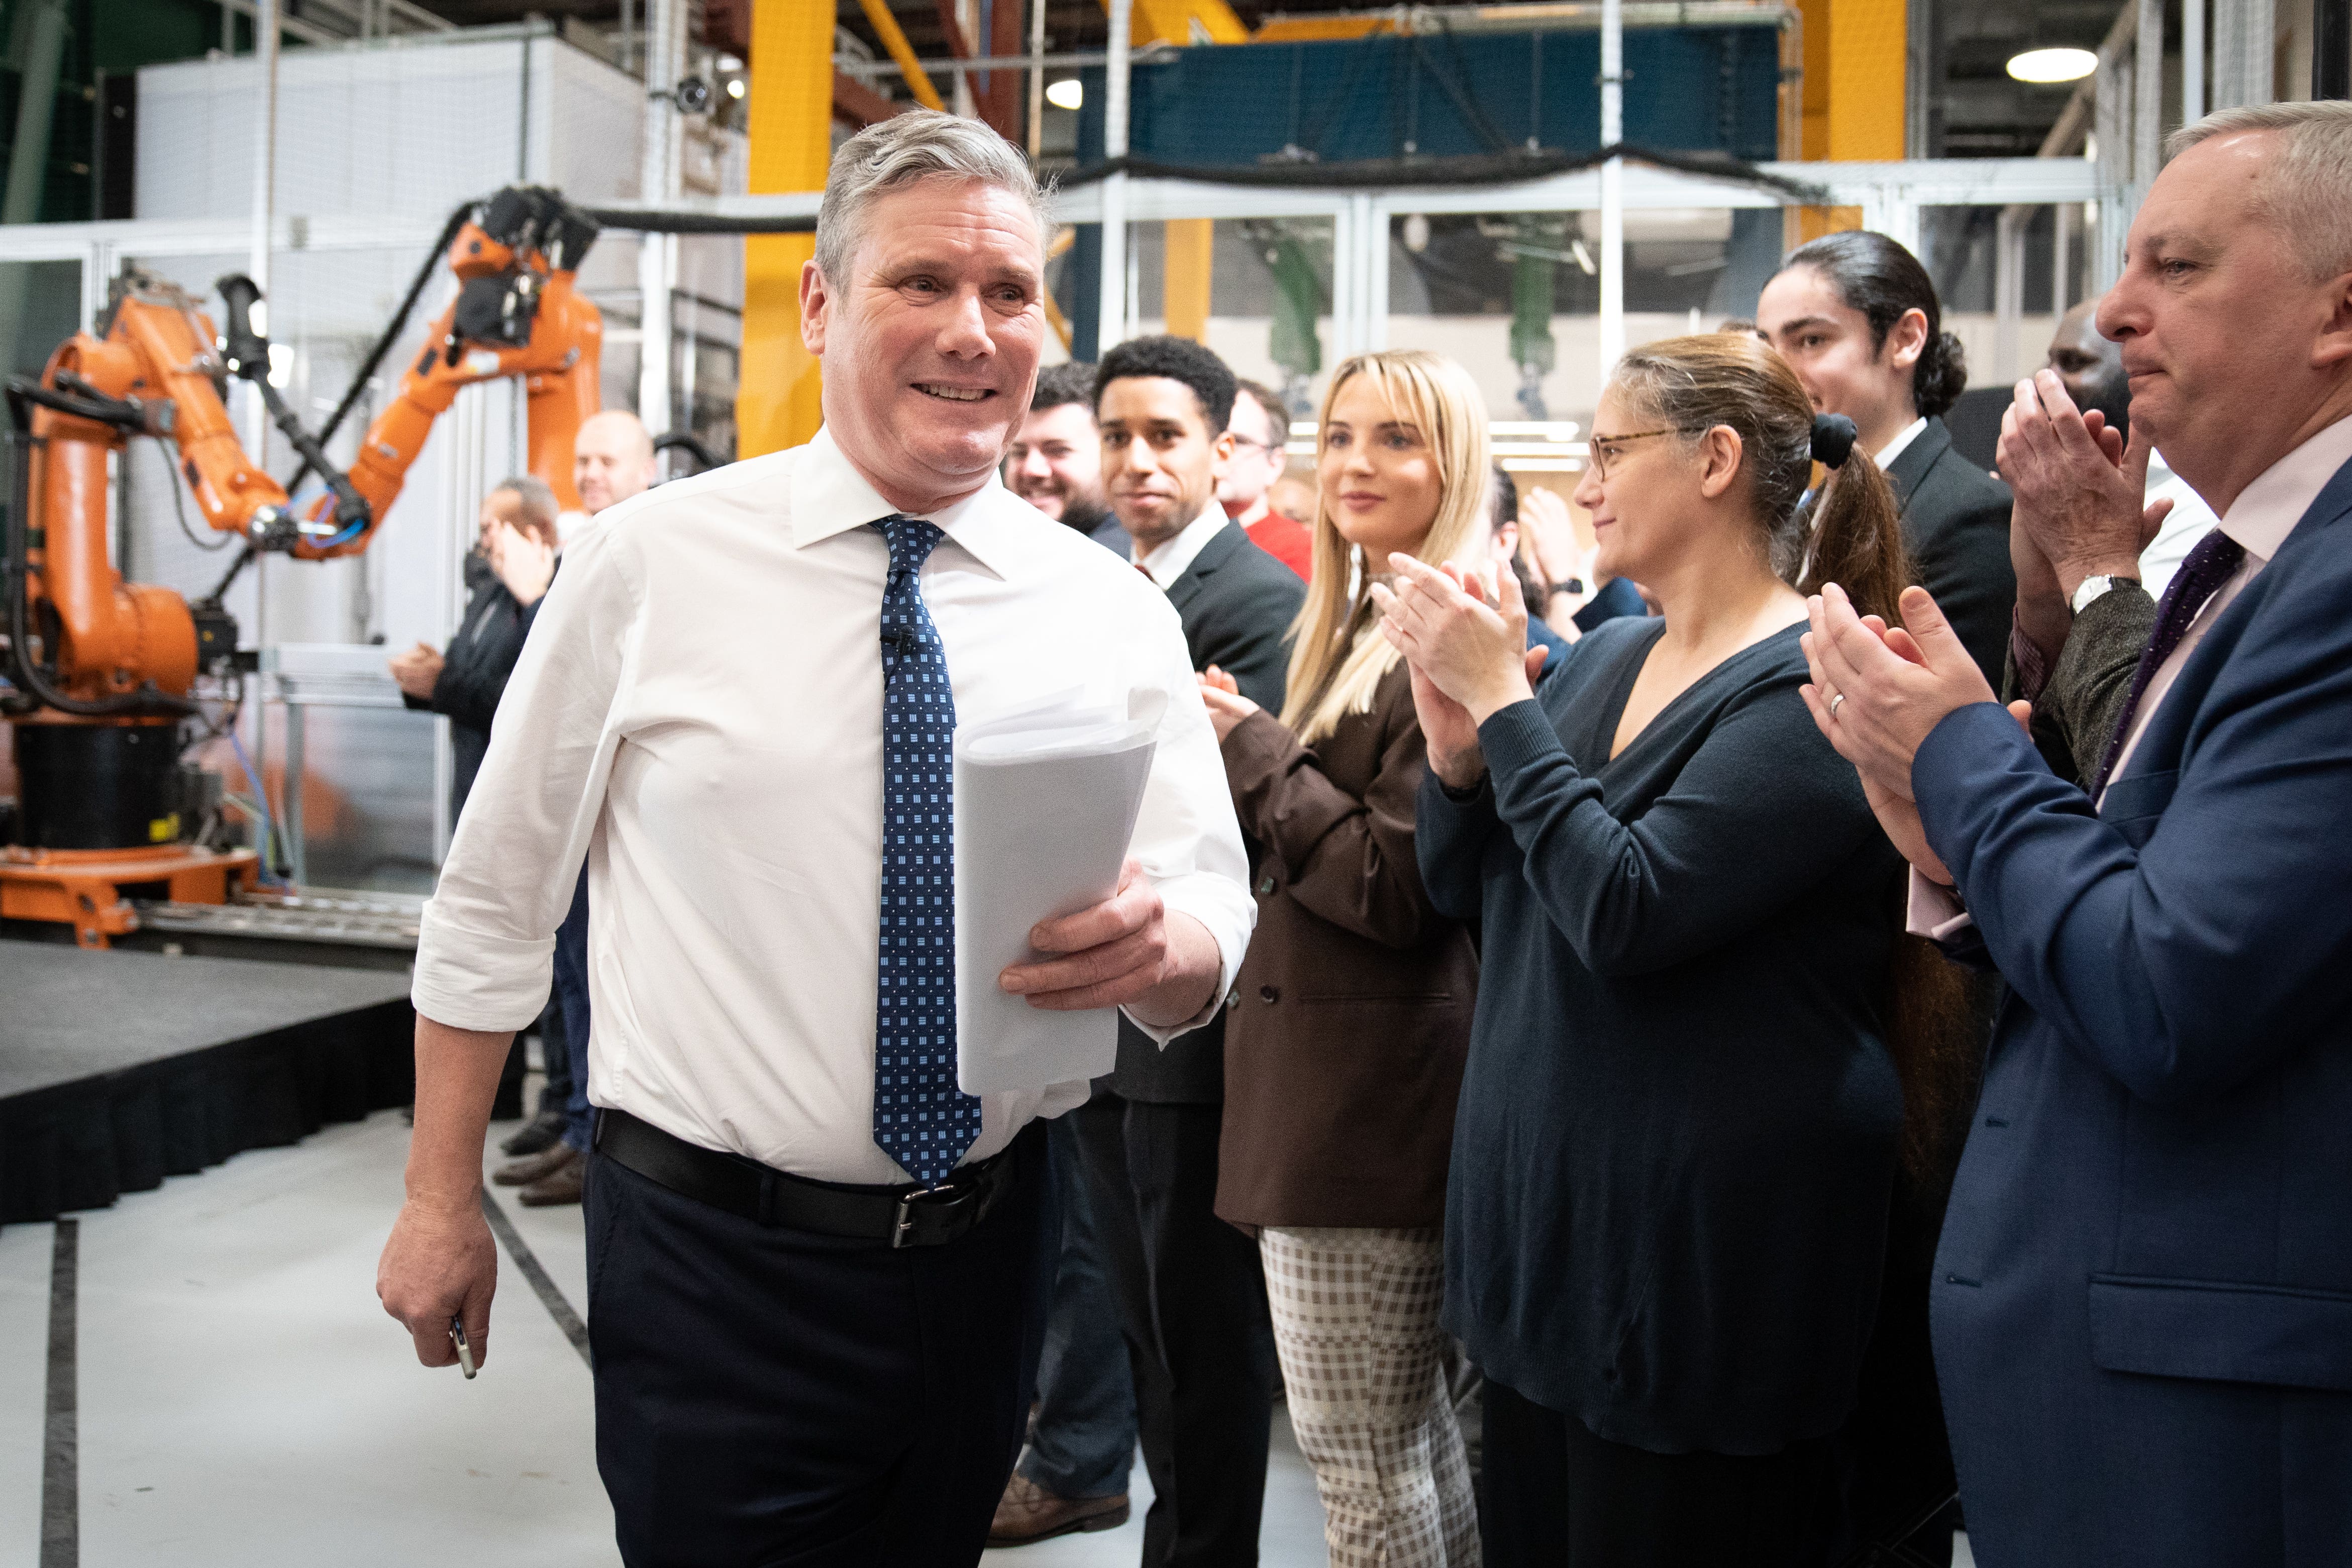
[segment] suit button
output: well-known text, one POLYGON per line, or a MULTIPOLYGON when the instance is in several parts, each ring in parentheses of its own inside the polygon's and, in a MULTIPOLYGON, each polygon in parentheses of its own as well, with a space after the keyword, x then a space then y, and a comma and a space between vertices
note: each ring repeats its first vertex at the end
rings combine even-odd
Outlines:
POLYGON ((1270 1006, 1278 1001, 1280 993, 1277 988, 1271 985, 1260 987, 1259 995, 1261 1001, 1270 1006))
POLYGON ((1270 895, 1276 891, 1276 882, 1272 876, 1268 875, 1262 880, 1257 890, 1260 894, 1270 895))

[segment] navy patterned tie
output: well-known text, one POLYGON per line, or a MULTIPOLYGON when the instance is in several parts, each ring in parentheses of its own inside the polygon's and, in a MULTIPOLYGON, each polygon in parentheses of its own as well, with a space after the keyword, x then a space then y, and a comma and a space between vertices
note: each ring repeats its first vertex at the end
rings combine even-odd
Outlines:
POLYGON ((919 569, 943 535, 932 523, 895 514, 875 524, 889 543, 890 567, 879 615, 884 659, 882 865, 874 1117, 874 1140, 918 1182, 929 1187, 943 1182, 982 1130, 981 1101, 957 1087, 957 1061, 951 747, 956 716, 943 647, 919 592, 919 569))
POLYGON ((2119 760, 2141 702, 2158 670, 2178 647, 2207 603, 2243 563, 2245 548, 2216 527, 2191 549, 2169 582, 2158 608, 2157 623, 2137 665, 2126 702, 2088 794, 2096 803, 2119 760))

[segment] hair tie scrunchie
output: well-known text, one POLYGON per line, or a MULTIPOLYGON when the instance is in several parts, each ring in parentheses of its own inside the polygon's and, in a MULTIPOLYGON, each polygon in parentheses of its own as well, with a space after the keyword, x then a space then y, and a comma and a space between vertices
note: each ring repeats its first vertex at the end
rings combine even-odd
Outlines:
POLYGON ((1851 455, 1858 434, 1857 426, 1852 419, 1841 414, 1826 413, 1816 416, 1812 423, 1811 441, 1811 456, 1832 470, 1839 469, 1851 455))

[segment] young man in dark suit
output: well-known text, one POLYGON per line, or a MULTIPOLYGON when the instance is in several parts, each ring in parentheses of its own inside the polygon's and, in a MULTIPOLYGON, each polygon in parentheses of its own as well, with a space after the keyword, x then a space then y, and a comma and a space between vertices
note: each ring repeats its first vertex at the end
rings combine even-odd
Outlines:
MULTIPOLYGON (((1146 1521, 1143 1568, 1255 1562, 1276 1366, 1256 1246, 1213 1214, 1223 1082, 1223 1018, 1163 1049, 1122 1023, 1117 1066, 1073 1116, 1085 1154, 1094 1209, 1129 1344, 1144 1458, 1156 1496, 1146 1521)), ((1299 576, 1253 543, 1215 498, 1218 472, 1234 445, 1226 429, 1236 378, 1213 352, 1186 340, 1158 336, 1119 344, 1102 359, 1095 392, 1108 503, 1132 540, 1131 559, 1177 608, 1195 668, 1222 667, 1259 705, 1279 711, 1288 653, 1286 632, 1305 597, 1299 576)))
POLYGON ((2345 803, 2352 789, 2352 104, 2310 101, 2221 111, 2181 131, 2131 225, 2125 273, 2098 311, 2133 380, 2132 446, 2103 443, 2050 375, 2020 388, 2001 451, 2034 503, 2028 520, 2066 600, 2131 571, 2145 541, 2144 465, 2153 444, 2222 517, 2169 582, 2110 735, 2091 743, 2088 789, 2053 774, 1992 695, 1925 595, 1906 594, 1905 639, 1863 625, 1833 588, 1815 602, 1808 701, 1825 733, 1861 772, 1884 826, 1914 863, 1913 928, 1997 967, 2010 986, 1933 1271, 1935 1345, 1972 1545, 1984 1563, 2167 1562, 2311 1568, 2352 1562, 2352 971, 2345 803))
POLYGON ((1791 252, 1759 297, 1757 332, 1790 363, 1821 411, 1854 419, 1861 446, 1885 470, 1900 505, 1903 533, 1917 581, 1937 599, 1990 684, 2000 681, 2016 585, 2009 554, 2010 494, 2006 486, 1956 450, 1941 417, 1966 388, 1966 364, 1958 340, 1940 327, 1940 303, 1926 271, 1907 249, 1882 234, 1854 230, 1823 236, 1791 252))

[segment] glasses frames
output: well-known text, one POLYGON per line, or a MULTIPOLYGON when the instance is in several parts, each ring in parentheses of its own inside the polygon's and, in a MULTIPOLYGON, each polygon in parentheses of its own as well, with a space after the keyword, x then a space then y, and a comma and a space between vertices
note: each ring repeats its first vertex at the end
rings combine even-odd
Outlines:
POLYGON ((1610 465, 1624 455, 1616 449, 1625 444, 1667 434, 1694 434, 1693 430, 1683 427, 1666 427, 1650 431, 1604 436, 1596 434, 1590 439, 1589 449, 1594 477, 1602 482, 1607 482, 1610 465))

